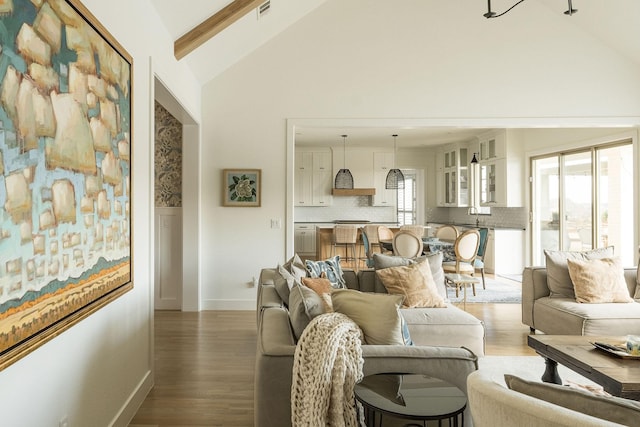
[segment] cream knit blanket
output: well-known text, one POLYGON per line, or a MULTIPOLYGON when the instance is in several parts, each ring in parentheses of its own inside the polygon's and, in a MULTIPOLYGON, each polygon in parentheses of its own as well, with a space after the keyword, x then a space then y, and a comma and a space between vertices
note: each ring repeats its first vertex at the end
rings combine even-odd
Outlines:
POLYGON ((315 317, 302 333, 295 350, 292 381, 291 399, 292 427, 318 427, 323 426, 358 427, 358 421, 364 426, 362 414, 358 420, 354 396, 354 385, 363 378, 362 368, 364 363, 361 345, 362 333, 358 326, 348 317, 339 313, 328 313, 315 317))

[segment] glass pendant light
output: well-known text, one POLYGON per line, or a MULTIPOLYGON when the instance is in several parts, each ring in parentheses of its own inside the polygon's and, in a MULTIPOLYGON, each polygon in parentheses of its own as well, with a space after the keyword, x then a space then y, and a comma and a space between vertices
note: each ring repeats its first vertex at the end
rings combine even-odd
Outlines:
POLYGON ((390 169, 387 175, 385 185, 385 189, 405 189, 404 180, 404 176, 401 170, 395 167, 396 150, 396 139, 398 135, 394 133, 393 137, 394 139, 394 168, 390 169))
POLYGON ((335 178, 335 185, 334 185, 336 189, 354 189, 354 182, 353 177, 350 171, 346 167, 346 139, 347 135, 342 135, 343 141, 343 168, 339 170, 335 178))

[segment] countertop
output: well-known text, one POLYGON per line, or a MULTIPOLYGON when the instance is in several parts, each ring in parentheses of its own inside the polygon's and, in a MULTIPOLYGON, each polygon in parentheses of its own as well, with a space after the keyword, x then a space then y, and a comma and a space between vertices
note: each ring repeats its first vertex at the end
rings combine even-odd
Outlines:
POLYGON ((525 228, 514 226, 489 225, 480 223, 482 224, 476 225, 474 221, 474 223, 458 223, 432 222, 428 224, 450 224, 461 227, 473 228, 484 227, 491 229, 498 230, 517 230, 524 231, 525 228))

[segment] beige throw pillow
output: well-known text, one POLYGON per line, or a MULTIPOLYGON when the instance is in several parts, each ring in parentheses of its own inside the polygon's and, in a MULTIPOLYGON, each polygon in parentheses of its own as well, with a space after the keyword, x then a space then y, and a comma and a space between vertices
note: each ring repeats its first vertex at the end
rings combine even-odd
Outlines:
POLYGON ((613 246, 604 248, 600 248, 588 251, 561 251, 545 250, 547 277, 547 282, 550 292, 550 297, 561 297, 575 299, 574 288, 568 270, 567 263, 567 259, 576 260, 584 260, 606 258, 610 258, 614 256, 613 246))
POLYGON ((391 267, 380 270, 376 270, 376 275, 379 277, 389 294, 398 294, 404 296, 403 307, 409 308, 420 307, 447 307, 442 297, 438 292, 428 261, 424 261, 405 266, 391 267))
POLYGON ((634 302, 629 293, 624 277, 624 270, 618 257, 611 258, 596 259, 585 261, 567 259, 569 273, 574 287, 576 301, 582 303, 619 303, 634 302))
POLYGON ((399 295, 394 295, 375 293, 364 293, 359 291, 347 289, 339 289, 332 292, 333 311, 344 314, 351 318, 362 329, 366 344, 391 345, 405 345, 402 330, 402 319, 399 309, 402 303, 403 297, 399 295))
POLYGON ((505 382, 510 389, 547 402, 575 411, 595 417, 628 426, 637 425, 640 418, 640 406, 638 402, 622 398, 598 396, 586 391, 582 391, 564 386, 553 384, 528 381, 512 375, 504 374, 505 382))

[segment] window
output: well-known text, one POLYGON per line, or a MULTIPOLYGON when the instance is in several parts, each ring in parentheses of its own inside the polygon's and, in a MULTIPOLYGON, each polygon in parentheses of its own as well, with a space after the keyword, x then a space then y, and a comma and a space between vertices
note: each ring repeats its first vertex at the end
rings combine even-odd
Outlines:
POLYGON ((624 265, 630 266, 635 264, 633 206, 634 193, 633 174, 633 149, 630 140, 619 143, 597 146, 565 153, 558 153, 532 158, 532 225, 533 265, 544 265, 544 249, 578 251, 601 247, 614 246, 615 254, 621 258, 624 265))
POLYGON ((397 190, 397 216, 399 225, 404 225, 417 224, 417 174, 415 170, 402 170, 405 178, 405 188, 397 190))

